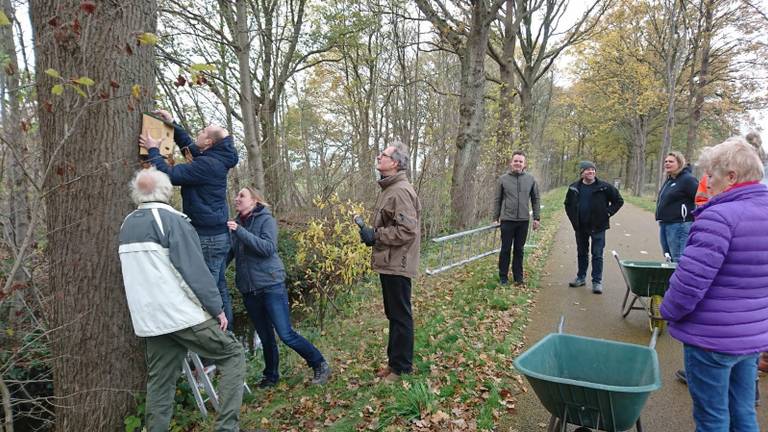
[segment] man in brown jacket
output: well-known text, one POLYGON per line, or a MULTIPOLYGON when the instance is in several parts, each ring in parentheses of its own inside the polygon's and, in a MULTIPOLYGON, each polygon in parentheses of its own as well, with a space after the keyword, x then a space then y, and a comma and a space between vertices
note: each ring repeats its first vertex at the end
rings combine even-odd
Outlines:
POLYGON ((378 183, 382 190, 378 198, 374 212, 372 227, 367 227, 359 216, 355 217, 355 221, 360 227, 361 240, 367 245, 372 247, 372 268, 380 275, 385 313, 389 321, 389 337, 387 349, 388 365, 377 373, 377 376, 389 382, 397 381, 401 374, 412 373, 414 331, 411 304, 411 279, 417 276, 419 265, 420 237, 420 202, 406 175, 409 158, 407 149, 399 142, 383 150, 377 157, 377 169, 382 176, 378 183))

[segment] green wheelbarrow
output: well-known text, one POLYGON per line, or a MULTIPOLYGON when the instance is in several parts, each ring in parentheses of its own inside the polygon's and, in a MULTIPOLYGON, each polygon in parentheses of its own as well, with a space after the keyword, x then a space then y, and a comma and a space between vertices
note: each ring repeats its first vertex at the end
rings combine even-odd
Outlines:
POLYGON ((650 329, 658 328, 661 333, 666 328, 666 323, 661 316, 660 308, 663 297, 669 285, 669 281, 676 268, 676 264, 670 261, 645 261, 621 260, 615 249, 612 253, 618 264, 627 287, 621 309, 624 318, 633 310, 645 310, 648 316, 650 329), (631 293, 633 296, 630 302, 629 299, 631 293))
POLYGON ((642 409, 650 394, 661 387, 658 359, 655 347, 658 330, 654 331, 649 346, 644 346, 562 333, 563 317, 556 333, 549 334, 513 361, 515 368, 526 377, 541 403, 551 415, 546 432, 565 432, 570 424, 580 426, 577 431, 595 430, 613 432, 626 431, 634 427, 637 432, 643 432, 640 416, 642 409))

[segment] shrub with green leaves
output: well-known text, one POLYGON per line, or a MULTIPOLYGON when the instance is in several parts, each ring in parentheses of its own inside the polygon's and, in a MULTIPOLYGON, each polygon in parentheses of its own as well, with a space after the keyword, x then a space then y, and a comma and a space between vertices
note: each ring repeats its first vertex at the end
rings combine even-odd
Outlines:
POLYGON ((370 273, 370 249, 360 242, 359 230, 352 220, 354 215, 358 214, 365 217, 364 210, 361 204, 349 201, 342 201, 335 194, 326 199, 317 198, 312 202, 319 211, 319 216, 310 220, 305 230, 296 234, 296 263, 303 274, 306 290, 301 291, 300 297, 307 295, 311 296, 313 301, 301 298, 296 299, 296 306, 317 317, 321 328, 329 304, 335 307, 334 300, 339 293, 349 290, 352 285, 370 273))

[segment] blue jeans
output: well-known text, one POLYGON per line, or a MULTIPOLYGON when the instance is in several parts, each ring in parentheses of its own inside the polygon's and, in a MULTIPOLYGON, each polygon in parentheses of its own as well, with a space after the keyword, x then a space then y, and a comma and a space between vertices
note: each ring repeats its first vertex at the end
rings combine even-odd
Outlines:
POLYGON ((693 222, 669 223, 659 222, 660 228, 660 241, 663 252, 670 254, 672 261, 677 262, 682 255, 686 245, 688 236, 693 222))
POLYGON ((585 280, 588 267, 590 247, 590 239, 591 241, 591 256, 592 272, 591 274, 593 283, 602 283, 603 261, 603 252, 605 245, 606 230, 592 233, 586 229, 575 232, 577 245, 577 261, 578 265, 577 278, 585 280))
POLYGON ((706 350, 686 344, 684 348, 684 359, 689 391, 693 400, 693 415, 696 426, 696 432, 759 432, 755 409, 756 361, 758 354, 740 355, 731 355, 706 350))
POLYGON ((262 342, 265 365, 263 374, 265 379, 276 383, 279 378, 279 352, 275 336, 275 332, 284 343, 299 354, 307 363, 313 369, 321 365, 325 360, 317 348, 294 330, 291 325, 286 284, 282 283, 255 293, 243 294, 245 307, 262 342))
POLYGON ((201 245, 204 259, 213 279, 216 283, 222 299, 224 312, 229 323, 228 330, 232 329, 233 316, 232 309, 232 303, 223 273, 226 267, 226 259, 230 249, 230 238, 228 233, 211 236, 205 236, 199 235, 201 245))

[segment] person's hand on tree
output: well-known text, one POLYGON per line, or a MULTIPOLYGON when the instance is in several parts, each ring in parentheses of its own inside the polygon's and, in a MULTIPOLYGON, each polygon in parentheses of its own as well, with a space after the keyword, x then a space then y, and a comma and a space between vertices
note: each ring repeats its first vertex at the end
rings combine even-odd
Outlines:
POLYGON ((169 123, 173 123, 173 116, 168 111, 164 110, 157 110, 153 111, 153 114, 162 118, 165 122, 169 123))
POLYGON ((139 145, 146 149, 156 148, 160 148, 159 147, 163 139, 157 140, 152 138, 150 133, 148 131, 146 135, 140 135, 139 140, 139 145))

